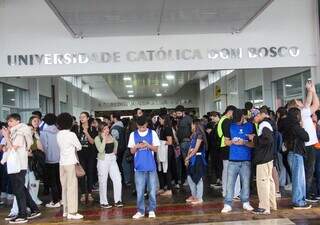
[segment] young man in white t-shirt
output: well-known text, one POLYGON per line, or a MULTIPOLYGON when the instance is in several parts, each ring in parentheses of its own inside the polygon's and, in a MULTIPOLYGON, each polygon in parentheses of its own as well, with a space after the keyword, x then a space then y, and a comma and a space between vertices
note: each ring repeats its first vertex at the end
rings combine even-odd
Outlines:
POLYGON ((132 154, 134 155, 135 180, 137 195, 137 213, 133 217, 133 219, 139 219, 145 217, 145 207, 144 196, 146 184, 149 194, 149 208, 148 206, 149 214, 149 218, 155 218, 156 202, 156 183, 157 177, 156 164, 154 156, 154 153, 158 151, 158 147, 160 146, 160 141, 156 132, 148 128, 147 129, 148 124, 145 116, 136 117, 136 121, 138 129, 130 134, 128 145, 130 149, 132 154))
POLYGON ((302 101, 294 99, 288 102, 288 109, 295 107, 299 108, 301 111, 301 116, 303 128, 305 129, 309 136, 309 141, 305 143, 306 149, 306 155, 304 165, 305 165, 306 179, 306 201, 313 202, 318 202, 312 194, 311 190, 314 172, 315 170, 315 150, 314 146, 318 141, 316 130, 311 118, 312 114, 316 112, 319 108, 319 99, 317 95, 315 87, 312 81, 308 81, 306 85, 307 92, 307 96, 304 103, 302 101))

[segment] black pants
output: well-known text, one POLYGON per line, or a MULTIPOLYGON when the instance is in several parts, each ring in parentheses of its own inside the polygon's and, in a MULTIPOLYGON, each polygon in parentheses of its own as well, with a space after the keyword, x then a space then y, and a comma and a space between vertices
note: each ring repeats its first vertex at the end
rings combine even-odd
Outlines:
POLYGON ((306 197, 309 198, 311 197, 312 193, 312 187, 314 175, 315 169, 315 162, 316 158, 315 149, 313 146, 307 146, 306 149, 306 156, 304 161, 306 180, 306 197))
POLYGON ((212 152, 211 153, 211 158, 213 165, 214 172, 216 177, 216 179, 220 179, 221 182, 222 178, 223 162, 224 161, 222 161, 219 150, 218 148, 214 147, 212 152))
POLYGON ((48 177, 48 182, 51 193, 53 203, 55 204, 61 200, 61 187, 60 178, 59 167, 59 163, 54 163, 56 164, 46 164, 47 171, 48 177))
POLYGON ((91 149, 82 149, 82 150, 78 152, 78 155, 81 166, 82 166, 86 173, 86 176, 83 177, 79 179, 80 184, 80 188, 81 194, 90 193, 92 192, 92 188, 93 188, 95 174, 94 174, 96 170, 95 169, 97 165, 96 164, 96 159, 97 155, 95 151, 91 149))
POLYGON ((283 157, 283 163, 287 173, 288 173, 289 177, 290 177, 290 181, 292 181, 292 176, 290 167, 288 161, 288 155, 289 151, 286 151, 282 153, 283 157))
POLYGON ((19 210, 18 218, 26 218, 27 216, 27 207, 29 207, 31 211, 31 213, 39 211, 38 207, 37 206, 30 195, 29 192, 25 186, 25 182, 26 170, 23 170, 18 173, 14 174, 9 174, 9 178, 12 186, 13 192, 16 198, 19 210))
POLYGON ((174 146, 169 146, 168 149, 168 153, 169 167, 168 169, 171 173, 171 181, 174 180, 176 185, 177 183, 178 185, 178 176, 177 165, 175 151, 174 146), (170 171, 169 169, 170 167, 170 171))
POLYGON ((160 166, 162 167, 161 170, 161 171, 158 172, 160 189, 164 189, 165 186, 167 186, 167 190, 172 190, 172 180, 173 168, 173 164, 175 164, 175 154, 172 146, 168 146, 168 165, 167 172, 165 173, 163 172, 162 162, 160 166))

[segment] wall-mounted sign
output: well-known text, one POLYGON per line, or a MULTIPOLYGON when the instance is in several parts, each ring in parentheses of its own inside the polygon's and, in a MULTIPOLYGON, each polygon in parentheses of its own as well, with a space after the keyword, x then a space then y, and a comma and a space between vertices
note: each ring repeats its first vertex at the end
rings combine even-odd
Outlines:
POLYGON ((221 95, 221 87, 218 85, 216 85, 214 89, 214 96, 215 98, 219 98, 221 95))
POLYGON ((21 66, 44 65, 62 65, 77 64, 100 63, 119 63, 124 61, 132 63, 140 62, 175 61, 207 60, 238 60, 246 57, 252 59, 261 58, 292 57, 296 57, 300 55, 300 48, 295 46, 288 47, 282 46, 276 47, 251 47, 246 49, 242 48, 233 48, 211 49, 204 50, 196 49, 164 49, 162 48, 158 49, 135 51, 129 51, 122 53, 117 51, 109 52, 77 53, 65 53, 43 54, 31 54, 7 55, 7 64, 11 66, 21 66))

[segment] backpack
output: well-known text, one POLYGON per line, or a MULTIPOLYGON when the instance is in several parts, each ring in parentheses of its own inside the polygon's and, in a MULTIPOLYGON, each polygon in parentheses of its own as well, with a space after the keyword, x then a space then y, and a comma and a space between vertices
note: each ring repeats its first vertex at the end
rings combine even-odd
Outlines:
POLYGON ((126 141, 126 135, 125 128, 120 126, 113 126, 111 130, 112 133, 112 130, 117 130, 119 134, 119 139, 117 140, 118 142, 118 151, 116 152, 120 153, 123 153, 126 149, 127 148, 126 141))

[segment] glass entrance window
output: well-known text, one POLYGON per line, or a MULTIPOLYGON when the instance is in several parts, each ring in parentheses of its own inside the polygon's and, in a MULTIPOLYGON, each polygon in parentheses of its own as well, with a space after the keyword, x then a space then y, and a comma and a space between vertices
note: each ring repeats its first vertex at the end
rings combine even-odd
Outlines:
POLYGON ((304 99, 306 95, 305 85, 307 81, 311 78, 311 74, 310 69, 306 71, 302 72, 286 78, 275 81, 273 86, 274 100, 275 100, 274 105, 276 109, 280 107, 280 106, 284 106, 287 102, 293 99, 304 99))
POLYGON ((246 101, 248 101, 252 102, 255 107, 261 107, 263 104, 263 95, 262 86, 258 86, 260 87, 253 88, 246 91, 246 99, 247 97, 246 101))
POLYGON ((301 76, 291 76, 293 77, 285 78, 285 87, 286 97, 288 98, 292 97, 291 98, 301 97, 302 95, 302 85, 301 76))
POLYGON ((17 104, 17 95, 18 97, 17 90, 18 92, 17 88, 6 84, 3 84, 2 92, 3 100, 3 105, 12 106, 16 106, 17 104))

